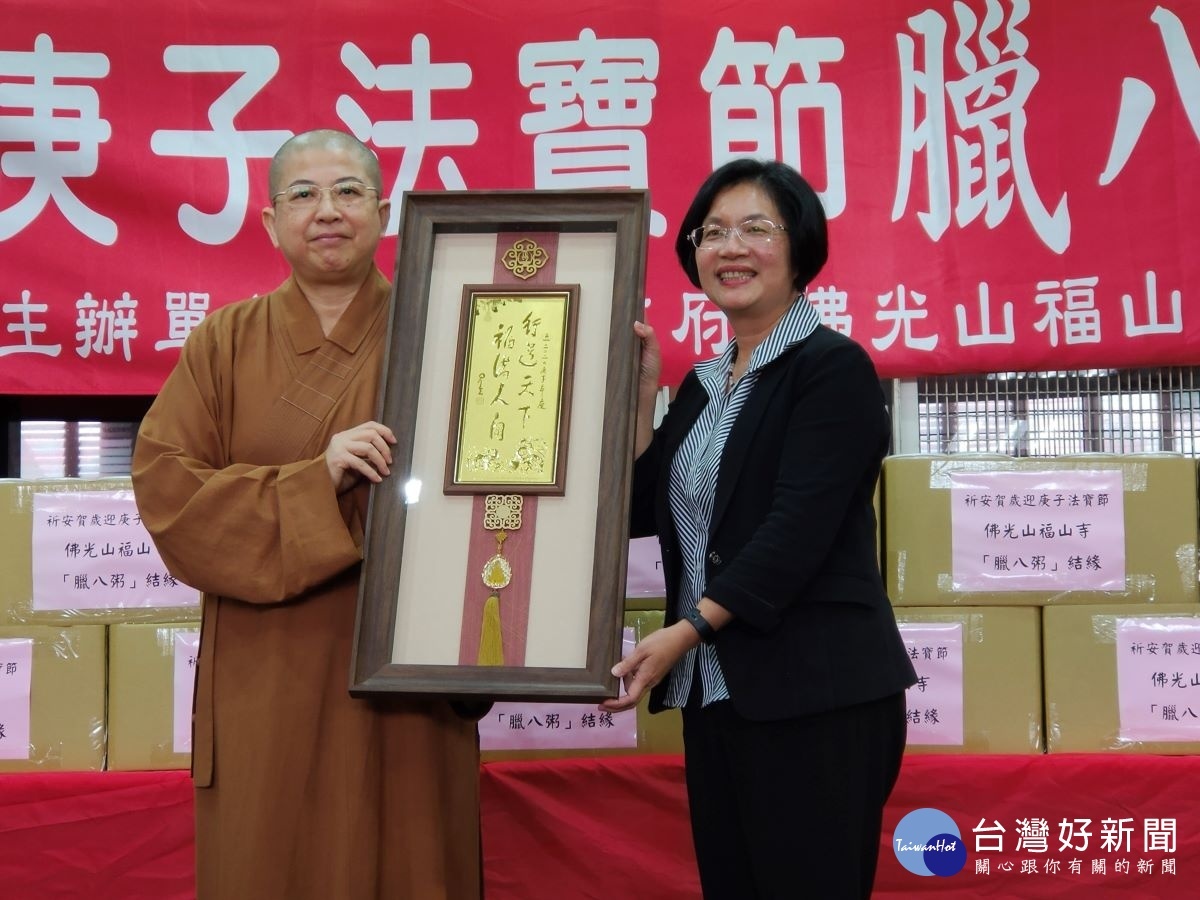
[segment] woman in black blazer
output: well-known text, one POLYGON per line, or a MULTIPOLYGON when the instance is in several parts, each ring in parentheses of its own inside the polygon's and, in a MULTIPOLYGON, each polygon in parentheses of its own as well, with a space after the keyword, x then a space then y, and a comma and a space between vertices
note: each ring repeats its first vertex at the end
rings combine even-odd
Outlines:
POLYGON ((897 776, 905 742, 905 688, 916 681, 879 574, 873 493, 889 440, 888 416, 874 366, 858 344, 822 326, 803 293, 827 260, 827 223, 816 193, 796 171, 781 163, 742 159, 721 166, 701 187, 682 223, 675 247, 686 274, 725 313, 734 337, 723 356, 699 364, 686 376, 661 426, 652 428, 661 359, 653 328, 636 325, 642 348, 631 533, 660 538, 667 593, 666 627, 649 635, 612 671, 625 680, 627 695, 604 704, 610 710, 629 708, 649 689, 651 711, 680 706, 683 712, 686 777, 695 849, 706 899, 869 897, 878 855, 883 807, 897 776))

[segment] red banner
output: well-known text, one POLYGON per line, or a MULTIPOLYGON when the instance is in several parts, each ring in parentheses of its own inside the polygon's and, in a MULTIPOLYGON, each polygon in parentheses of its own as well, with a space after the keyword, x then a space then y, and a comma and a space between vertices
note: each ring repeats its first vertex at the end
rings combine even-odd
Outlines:
MULTIPOLYGON (((0 393, 154 393, 191 328, 215 307, 275 287, 285 270, 259 224, 269 158, 288 135, 323 125, 350 130, 377 150, 395 210, 406 189, 650 187, 653 202, 646 313, 665 341, 665 379, 676 383, 695 361, 720 352, 729 336, 723 318, 683 277, 673 255, 674 233, 695 189, 713 167, 736 155, 770 156, 795 164, 820 191, 831 219, 832 259, 808 294, 827 324, 849 334, 870 351, 883 375, 1195 364, 1200 360, 1200 317, 1186 301, 1200 290, 1200 65, 1200 0, 1002 0, 880 0, 869 7, 837 0, 796 2, 564 2, 539 10, 517 4, 294 3, 268 8, 225 0, 125 1, 118 15, 109 2, 7 1, 0 50, 0 393)), ((387 238, 378 252, 381 269, 392 272, 396 240, 387 238)))

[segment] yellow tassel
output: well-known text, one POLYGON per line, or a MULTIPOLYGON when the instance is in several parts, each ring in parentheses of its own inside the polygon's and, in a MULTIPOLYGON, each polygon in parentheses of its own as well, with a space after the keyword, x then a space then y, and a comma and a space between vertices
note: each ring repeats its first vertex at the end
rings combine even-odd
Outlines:
POLYGON ((483 611, 481 633, 477 661, 479 665, 504 665, 499 605, 501 600, 498 595, 493 593, 486 599, 483 611))

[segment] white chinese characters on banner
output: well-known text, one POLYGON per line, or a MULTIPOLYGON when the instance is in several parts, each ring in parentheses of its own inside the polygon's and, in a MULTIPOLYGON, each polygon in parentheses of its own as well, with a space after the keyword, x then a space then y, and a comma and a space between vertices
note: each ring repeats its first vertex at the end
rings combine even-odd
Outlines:
POLYGON ((30 757, 31 686, 32 680, 33 640, 28 639, 0 640, 0 760, 24 760, 30 757))
POLYGON ((108 247, 118 239, 116 222, 82 203, 67 183, 96 174, 101 145, 112 137, 110 121, 100 116, 100 97, 96 88, 73 81, 103 79, 110 74, 109 56, 101 53, 56 51, 51 37, 43 33, 35 38, 33 52, 0 50, 0 72, 21 80, 5 82, 0 105, 29 113, 5 116, 4 145, 30 143, 31 149, 6 149, 0 167, 4 175, 14 179, 32 179, 28 193, 18 203, 0 211, 0 242, 18 233, 38 217, 52 199, 65 219, 86 237, 108 247))
MULTIPOLYGON (((614 187, 648 188, 647 139, 642 129, 651 122, 659 64, 658 46, 649 39, 598 39, 593 29, 584 28, 576 40, 526 44, 520 50, 518 68, 521 84, 529 89, 529 100, 542 109, 521 116, 522 132, 534 135, 534 185, 540 189, 614 187)), ((659 238, 666 233, 666 218, 655 210, 651 213, 650 234, 659 238)))
MULTIPOLYGON (((341 62, 364 89, 409 94, 405 102, 411 107, 411 119, 372 120, 363 106, 350 94, 341 94, 336 101, 336 110, 346 127, 360 140, 382 148, 403 147, 401 164, 389 198, 393 208, 386 233, 393 236, 399 232, 399 214, 403 193, 414 187, 427 150, 434 148, 472 146, 478 141, 479 127, 473 118, 444 119, 433 116, 433 95, 435 91, 460 91, 469 87, 473 78, 472 66, 464 62, 432 62, 430 39, 423 32, 413 35, 410 45, 411 62, 376 63, 352 41, 342 45, 341 62)), ((437 171, 443 186, 449 190, 465 190, 467 185, 458 165, 450 155, 439 158, 437 171)))
MULTIPOLYGON (((1200 140, 1200 67, 1183 23, 1175 13, 1161 6, 1156 6, 1149 18, 1159 29, 1175 87, 1196 137, 1200 140)), ((1118 176, 1136 147, 1155 104, 1156 98, 1155 92, 1146 82, 1134 77, 1125 77, 1122 84, 1122 95, 1108 161, 1099 179, 1099 185, 1108 185, 1118 176)))
MULTIPOLYGON (((1200 330, 1189 324, 1198 238, 1185 197, 1199 195, 1200 81, 1197 4, 1111 0, 1097 16, 1089 5, 967 0, 937 4, 892 4, 865 17, 851 4, 824 4, 799 19, 783 5, 753 0, 731 20, 719 5, 667 5, 648 16, 636 2, 553 10, 529 28, 525 9, 511 5, 481 19, 443 2, 403 11, 373 0, 344 9, 322 8, 297 31, 230 0, 177 5, 179 16, 208 24, 185 34, 144 0, 134 0, 124 17, 37 0, 0 48, 0 242, 11 262, 0 275, 0 392, 154 394, 170 371, 186 335, 209 311, 272 287, 257 219, 266 198, 267 159, 292 131, 341 124, 380 157, 383 195, 393 203, 387 233, 398 232, 401 198, 408 190, 507 190, 633 187, 652 191, 646 317, 662 337, 664 383, 678 384, 697 360, 720 354, 730 338, 721 313, 693 292, 673 261, 675 222, 710 169, 738 156, 776 158, 798 167, 819 193, 832 226, 833 255, 808 297, 825 323, 867 346, 882 377, 894 378, 970 372, 1187 365, 1195 359, 1200 330), (65 247, 73 265, 56 264, 65 247)), ((385 241, 376 261, 388 273, 395 245, 385 241)))
POLYGON ((669 332, 676 342, 682 344, 691 336, 691 352, 698 358, 721 355, 728 346, 731 337, 727 319, 722 311, 718 308, 702 293, 684 292, 682 296, 682 318, 677 328, 669 332))
POLYGON ((192 748, 192 716, 196 666, 200 635, 199 631, 179 631, 174 634, 173 651, 173 752, 178 753, 190 753, 192 748))
POLYGON ((110 308, 108 299, 98 299, 86 290, 75 304, 78 315, 75 323, 78 329, 75 335, 77 341, 76 352, 80 358, 86 359, 93 353, 111 357, 119 345, 124 360, 128 362, 132 360, 131 342, 138 337, 136 310, 139 302, 127 292, 123 292, 120 298, 113 300, 110 308))
POLYGON ((249 160, 270 159, 281 144, 293 135, 289 130, 239 130, 234 120, 271 81, 279 70, 279 52, 272 46, 231 45, 217 46, 170 45, 163 52, 163 66, 170 72, 187 74, 236 73, 238 77, 209 105, 206 121, 213 126, 212 130, 155 130, 151 136, 151 150, 158 155, 225 161, 228 188, 225 206, 215 213, 207 213, 187 203, 179 207, 177 217, 183 231, 196 240, 209 245, 222 245, 233 239, 243 226, 250 200, 249 160))
POLYGON ((710 56, 700 76, 701 87, 710 94, 711 157, 714 168, 743 155, 780 159, 827 187, 818 193, 828 218, 837 218, 846 208, 846 184, 842 93, 834 81, 822 81, 822 65, 842 61, 845 42, 833 36, 798 37, 791 25, 780 28, 774 47, 769 42, 737 40, 731 27, 720 28, 710 56), (807 142, 800 126, 804 109, 819 113, 822 127, 807 142), (802 163, 805 146, 826 163, 823 179, 802 163), (732 69, 737 79, 731 84, 726 75, 732 69), (756 80, 761 70, 763 84, 756 80))
POLYGON ((33 588, 32 608, 37 611, 127 608, 183 607, 199 605, 198 592, 172 577, 140 520, 131 490, 80 493, 38 493, 33 498, 32 556, 33 588))
POLYGON ((1099 471, 985 472, 957 472, 950 474, 953 591, 1067 591, 1076 590, 1125 591, 1125 541, 1122 470, 1099 471))
POLYGON ((916 38, 898 33, 903 99, 901 134, 902 164, 892 215, 898 221, 907 208, 916 156, 924 152, 929 210, 917 214, 922 226, 935 242, 946 232, 951 220, 951 157, 956 164, 954 221, 963 228, 982 214, 989 229, 1006 220, 1015 192, 1031 225, 1048 249, 1061 254, 1070 243, 1071 223, 1065 195, 1061 196, 1053 212, 1048 211, 1039 196, 1027 158, 1025 105, 1041 75, 1026 57, 1030 41, 1019 29, 1024 16, 1015 9, 1009 22, 989 13, 981 22, 965 3, 955 4, 958 33, 951 38, 962 77, 956 79, 945 68, 948 22, 932 9, 908 19, 910 28, 923 40, 924 58, 918 61, 916 38), (917 109, 925 109, 924 118, 917 121, 917 109))
MULTIPOLYGON (((546 703, 507 701, 495 703, 478 724, 481 750, 547 750, 637 748, 637 708, 614 713, 599 710, 595 703, 546 703)), ((632 651, 635 641, 633 627, 623 629, 622 657, 632 651)))
POLYGON ((964 739, 964 684, 963 623, 908 623, 899 624, 901 635, 918 677, 917 683, 906 690, 907 740, 908 745, 962 746, 964 739))
POLYGON ((1119 739, 1123 741, 1200 741, 1200 617, 1134 617, 1116 619, 1117 682, 1119 715, 1119 739))

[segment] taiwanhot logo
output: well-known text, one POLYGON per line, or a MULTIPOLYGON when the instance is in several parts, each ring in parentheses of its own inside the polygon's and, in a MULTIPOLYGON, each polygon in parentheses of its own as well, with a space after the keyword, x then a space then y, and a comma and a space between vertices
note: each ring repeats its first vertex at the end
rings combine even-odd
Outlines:
POLYGON ((893 836, 893 849, 897 859, 907 870, 921 876, 952 876, 962 870, 966 863, 966 848, 957 825, 949 815, 935 808, 922 808, 913 811, 904 816, 896 826, 893 836))

